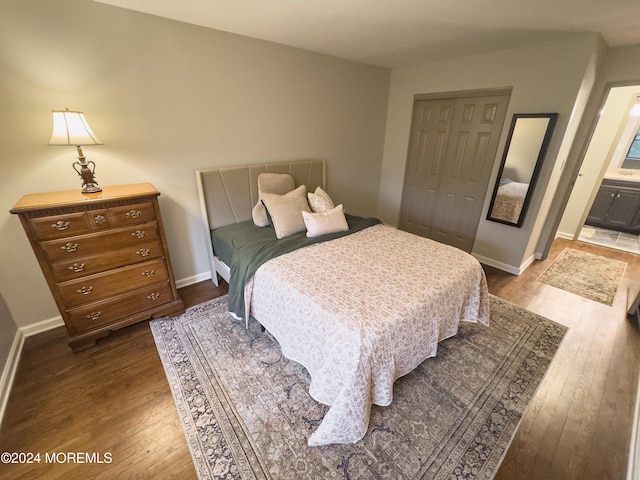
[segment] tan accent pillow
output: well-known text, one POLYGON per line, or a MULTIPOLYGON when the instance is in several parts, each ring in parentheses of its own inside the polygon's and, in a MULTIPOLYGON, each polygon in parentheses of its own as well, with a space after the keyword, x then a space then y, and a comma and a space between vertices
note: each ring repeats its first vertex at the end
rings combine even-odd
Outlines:
POLYGON ((291 191, 295 188, 295 183, 293 178, 290 174, 267 173, 263 173, 258 176, 258 201, 252 210, 252 217, 255 225, 262 227, 268 226, 270 223, 264 206, 262 202, 262 195, 265 193, 272 193, 281 195, 291 191))
POLYGON ((280 239, 305 230, 305 223, 301 212, 311 212, 307 201, 305 184, 297 188, 283 195, 268 193, 263 193, 262 200, 271 218, 277 238, 280 239))
POLYGON ((321 213, 332 209, 336 206, 330 197, 319 185, 313 193, 309 192, 307 195, 310 207, 312 212, 317 213, 321 213))
POLYGON ((302 212, 302 214, 307 231, 307 237, 314 237, 330 233, 345 231, 349 229, 343 210, 342 203, 332 209, 321 213, 314 213, 302 212))

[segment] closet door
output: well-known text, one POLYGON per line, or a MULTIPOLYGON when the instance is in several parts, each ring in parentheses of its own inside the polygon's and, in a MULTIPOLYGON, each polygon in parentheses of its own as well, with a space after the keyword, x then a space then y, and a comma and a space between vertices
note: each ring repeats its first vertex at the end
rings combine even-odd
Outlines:
POLYGON ((442 100, 421 100, 414 103, 413 121, 408 159, 406 167, 399 228, 426 237, 431 237, 431 231, 436 222, 437 202, 443 167, 446 160, 448 138, 455 106, 455 99, 444 99, 442 100))
POLYGON ((400 228, 459 248, 465 251, 471 252, 488 187, 490 174, 496 158, 498 143, 504 122, 509 98, 508 94, 429 100, 417 100, 414 105, 414 118, 403 192, 400 220, 400 228))

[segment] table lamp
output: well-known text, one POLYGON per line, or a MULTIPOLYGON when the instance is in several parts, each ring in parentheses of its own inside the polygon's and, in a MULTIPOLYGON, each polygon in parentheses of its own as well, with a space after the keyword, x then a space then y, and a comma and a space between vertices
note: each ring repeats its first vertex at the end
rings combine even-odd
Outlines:
POLYGON ((74 146, 77 148, 78 160, 71 165, 82 179, 82 193, 94 193, 102 190, 94 178, 95 168, 95 163, 92 161, 87 162, 85 158, 81 147, 88 145, 101 145, 103 144, 92 131, 87 122, 83 112, 75 111, 65 110, 53 110, 53 130, 49 144, 53 146, 74 146))

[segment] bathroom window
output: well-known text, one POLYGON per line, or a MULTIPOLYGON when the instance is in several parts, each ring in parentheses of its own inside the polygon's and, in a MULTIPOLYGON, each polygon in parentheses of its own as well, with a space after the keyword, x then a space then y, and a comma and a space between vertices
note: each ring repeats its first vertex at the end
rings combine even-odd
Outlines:
POLYGON ((622 165, 622 168, 640 169, 640 130, 635 136, 631 144, 624 161, 622 165))

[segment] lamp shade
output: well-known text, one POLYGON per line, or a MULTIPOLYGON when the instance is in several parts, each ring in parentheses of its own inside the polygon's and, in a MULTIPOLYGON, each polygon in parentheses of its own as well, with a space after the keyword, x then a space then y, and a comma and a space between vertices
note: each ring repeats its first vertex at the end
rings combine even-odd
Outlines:
POLYGON ((84 145, 101 145, 103 144, 92 131, 85 118, 83 112, 63 110, 53 111, 53 131, 48 145, 67 145, 81 146, 84 145))

